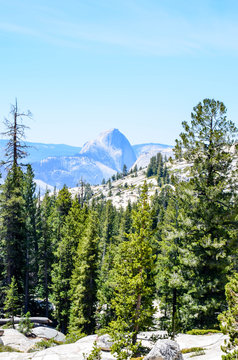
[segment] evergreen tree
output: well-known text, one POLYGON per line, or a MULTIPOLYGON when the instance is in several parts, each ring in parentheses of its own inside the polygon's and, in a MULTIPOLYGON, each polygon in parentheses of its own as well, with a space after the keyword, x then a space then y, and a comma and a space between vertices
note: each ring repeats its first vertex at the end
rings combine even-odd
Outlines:
POLYGON ((153 156, 150 160, 150 162, 147 168, 147 171, 146 176, 149 177, 150 177, 157 174, 157 169, 156 156, 153 156))
POLYGON ((39 282, 38 286, 39 286, 38 292, 40 296, 44 298, 45 304, 45 316, 48 317, 49 315, 49 293, 51 285, 51 270, 53 261, 52 232, 52 224, 51 219, 52 207, 51 198, 48 190, 47 190, 41 204, 40 211, 40 218, 37 223, 39 239, 39 282))
POLYGON ((123 212, 122 217, 120 224, 120 233, 119 235, 121 240, 125 240, 127 239, 127 235, 131 232, 132 222, 132 209, 131 202, 129 201, 125 211, 123 212))
POLYGON ((115 328, 121 332, 132 333, 132 343, 135 344, 138 332, 146 328, 152 324, 152 317, 154 310, 152 304, 155 292, 154 281, 155 258, 153 254, 151 243, 151 220, 149 206, 147 196, 147 185, 144 184, 137 211, 133 213, 133 224, 134 232, 129 234, 127 240, 119 244, 117 255, 115 256, 113 273, 114 275, 114 286, 115 292, 112 301, 112 305, 115 310, 116 320, 111 322, 112 336, 115 328))
POLYGON ((190 263, 190 268, 193 262, 185 243, 185 235, 187 226, 186 222, 187 220, 184 209, 181 206, 181 202, 178 194, 180 191, 179 185, 174 191, 171 187, 168 196, 168 202, 163 215, 162 222, 158 223, 159 236, 160 240, 158 244, 159 252, 157 260, 157 285, 160 302, 160 308, 163 314, 160 321, 164 329, 167 330, 173 340, 178 330, 185 330, 189 322, 189 316, 182 306, 183 304, 183 296, 188 294, 188 289, 193 290, 188 280, 191 275, 191 271, 186 264, 190 263), (186 313, 186 316, 184 320, 184 313, 186 313))
POLYGON ((6 295, 4 305, 5 314, 8 318, 8 316, 12 318, 12 325, 15 329, 14 318, 19 310, 19 302, 18 291, 16 281, 14 275, 11 280, 11 282, 6 291, 6 295))
POLYGON ((25 261, 25 289, 24 312, 26 313, 28 312, 29 304, 30 300, 34 297, 35 293, 35 289, 37 284, 38 272, 38 268, 37 264, 38 260, 38 247, 36 233, 36 201, 37 201, 35 193, 36 185, 34 181, 34 174, 31 165, 27 165, 27 171, 24 175, 23 190, 23 197, 25 201, 25 220, 26 232, 25 261))
POLYGON ((14 165, 9 171, 4 183, 1 187, 0 202, 1 212, 0 216, 1 218, 0 233, 2 248, 4 256, 4 274, 5 282, 9 285, 13 276, 15 277, 17 284, 19 296, 23 297, 24 290, 25 252, 25 245, 26 247, 25 238, 26 233, 25 218, 25 202, 23 196, 23 174, 21 170, 18 166, 14 165))
POLYGON ((62 189, 51 199, 52 209, 51 215, 50 215, 52 227, 52 241, 56 247, 61 240, 61 235, 63 224, 64 226, 65 219, 68 214, 72 204, 72 201, 71 194, 68 189, 66 185, 64 185, 62 189))
POLYGON ((52 276, 52 287, 54 303, 56 307, 55 316, 58 323, 58 326, 62 332, 66 333, 68 328, 71 299, 70 290, 70 284, 75 261, 76 257, 77 249, 80 245, 88 222, 88 210, 85 205, 82 209, 77 199, 75 199, 69 212, 65 219, 64 225, 62 229, 62 236, 55 253, 55 261, 53 265, 52 276))
POLYGON ((33 116, 29 110, 25 113, 19 111, 17 101, 16 99, 15 105, 12 105, 10 113, 12 118, 10 120, 6 118, 4 124, 7 130, 2 134, 8 138, 8 140, 5 151, 5 159, 2 163, 7 166, 8 170, 14 166, 20 166, 19 161, 27 156, 27 145, 22 142, 25 137, 25 130, 27 126, 23 124, 23 118, 30 118, 33 116))
POLYGON ((124 164, 123 167, 122 175, 125 176, 127 176, 128 172, 126 164, 124 164))
POLYGON ((7 129, 3 135, 7 136, 8 140, 5 151, 5 159, 2 163, 7 166, 8 172, 4 183, 1 187, 0 204, 1 209, 0 240, 4 264, 2 265, 4 276, 1 280, 9 285, 10 285, 12 277, 15 275, 19 296, 23 300, 24 287, 25 255, 26 241, 25 243, 26 234, 25 213, 24 215, 25 203, 23 196, 23 174, 20 166, 19 161, 24 158, 27 154, 25 150, 26 146, 22 142, 25 135, 25 130, 26 126, 22 123, 23 118, 31 116, 30 112, 24 113, 18 112, 17 102, 11 109, 12 119, 5 119, 5 125, 7 129))
POLYGON ((226 293, 226 297, 228 308, 225 312, 219 315, 220 326, 223 333, 229 335, 229 339, 221 349, 228 355, 223 355, 222 358, 224 360, 232 360, 232 359, 236 360, 238 356, 238 273, 234 273, 233 277, 230 277, 229 281, 226 285, 225 289, 226 293))
POLYGON ((112 318, 112 310, 110 305, 113 294, 111 286, 111 281, 110 270, 111 270, 118 244, 119 222, 118 220, 119 214, 113 206, 111 201, 107 201, 101 214, 99 221, 101 220, 103 225, 102 230, 100 235, 99 248, 99 267, 98 290, 98 321, 101 327, 105 327, 112 318), (104 308, 106 303, 106 309, 104 308))
MULTIPOLYGON (((196 326, 205 327, 213 327, 216 323, 216 313, 221 311, 225 296, 224 287, 227 281, 228 269, 235 265, 231 263, 231 256, 234 251, 234 227, 236 188, 236 176, 232 168, 232 160, 231 147, 237 131, 233 123, 226 118, 226 109, 223 103, 215 100, 206 99, 193 108, 191 126, 187 122, 183 123, 184 131, 176 142, 175 153, 177 159, 183 158, 191 164, 190 171, 190 177, 188 182, 182 182, 181 195, 189 186, 192 197, 188 213, 191 223, 185 238, 185 244, 197 262, 193 278, 191 278, 191 288, 196 287, 196 292, 190 292, 192 299, 190 303, 190 315, 193 315, 196 326)), ((184 207, 188 206, 184 202, 184 207)))
POLYGON ((95 332, 95 316, 97 296, 97 289, 96 285, 98 266, 98 245, 99 241, 98 232, 98 221, 94 212, 91 212, 90 215, 87 229, 81 244, 79 244, 76 258, 75 267, 72 275, 71 286, 72 303, 70 310, 70 332, 92 334, 95 332))

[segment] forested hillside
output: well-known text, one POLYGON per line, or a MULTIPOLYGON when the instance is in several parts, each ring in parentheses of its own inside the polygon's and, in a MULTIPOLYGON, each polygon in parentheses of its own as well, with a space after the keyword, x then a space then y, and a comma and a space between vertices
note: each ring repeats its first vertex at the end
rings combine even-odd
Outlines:
MULTIPOLYGON (((7 170, 7 176, 1 188, 0 199, 0 309, 1 317, 30 312, 32 316, 39 315, 51 318, 58 329, 76 339, 85 334, 93 334, 98 330, 110 333, 120 346, 115 350, 119 355, 126 343, 136 354, 136 341, 139 331, 155 328, 167 330, 172 338, 179 332, 185 332, 192 329, 219 329, 218 315, 227 310, 234 317, 237 327, 237 319, 231 310, 237 306, 237 296, 234 305, 226 301, 225 290, 229 295, 229 280, 237 295, 237 240, 238 234, 237 167, 234 162, 238 150, 231 151, 237 141, 237 130, 232 122, 226 118, 226 108, 222 102, 206 99, 193 108, 190 122, 183 122, 184 131, 176 141, 174 165, 186 162, 190 164, 187 178, 182 178, 169 171, 166 160, 160 155, 153 157, 147 169, 147 178, 154 177, 158 187, 151 198, 148 194, 148 185, 146 180, 140 190, 139 200, 133 204, 129 202, 125 208, 114 206, 109 195, 109 200, 103 196, 94 197, 84 192, 74 197, 66 186, 52 196, 47 191, 43 198, 35 192, 34 174, 30 165, 22 166, 20 160, 26 156, 27 149, 21 147, 24 130, 17 107, 13 107, 12 118, 7 123, 8 141, 3 165, 7 170), (155 323, 153 300, 159 300, 161 316, 155 323)), ((223 320, 223 326, 229 334, 229 322, 226 327, 223 320)), ((138 176, 136 167, 130 175, 138 176)))

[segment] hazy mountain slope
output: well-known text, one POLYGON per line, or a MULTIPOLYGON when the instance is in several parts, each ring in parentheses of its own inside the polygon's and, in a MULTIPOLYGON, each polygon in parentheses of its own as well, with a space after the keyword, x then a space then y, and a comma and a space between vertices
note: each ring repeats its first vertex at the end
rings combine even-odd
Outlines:
MULTIPOLYGON (((155 191, 160 189, 157 183, 156 177, 147 178, 144 170, 141 170, 136 173, 130 174, 121 179, 112 182, 110 188, 108 184, 94 186, 90 186, 93 193, 93 197, 98 199, 102 198, 106 200, 111 200, 114 206, 119 207, 126 208, 129 200, 132 203, 137 201, 139 198, 141 193, 141 189, 145 180, 148 185, 148 192, 149 198, 155 194, 155 191)), ((71 194, 72 192, 73 197, 81 193, 81 187, 77 187, 70 189, 71 194)))
POLYGON ((173 146, 164 144, 156 143, 146 143, 144 144, 140 144, 132 145, 132 146, 137 158, 143 153, 144 153, 151 150, 152 149, 159 149, 159 151, 165 151, 167 148, 168 150, 173 148, 173 146))
MULTIPOLYGON (((26 145, 30 147, 27 150, 29 154, 29 155, 25 160, 26 163, 31 163, 39 161, 49 157, 75 156, 77 154, 81 151, 81 147, 77 147, 63 144, 48 144, 40 143, 26 142, 26 145)), ((8 140, 0 139, 0 158, 3 159, 4 154, 7 141, 8 140)))
MULTIPOLYGON (((32 164, 36 180, 41 189, 48 185, 60 188, 65 184, 69 187, 74 187, 81 179, 92 184, 101 184, 103 178, 107 179, 117 172, 122 172, 124 164, 130 169, 136 163, 138 168, 147 166, 151 157, 160 151, 168 153, 172 150, 169 145, 156 144, 152 143, 134 145, 133 148, 127 138, 117 129, 110 129, 100 134, 97 138, 86 143, 83 148, 59 144, 48 144, 25 142, 30 146, 28 150, 29 156, 24 161, 32 164)), ((0 154, 2 160, 7 140, 0 140, 0 154)), ((5 174, 3 169, 3 179, 5 174)))
POLYGON ((155 156, 159 151, 161 153, 168 158, 172 156, 173 156, 173 147, 168 145, 159 144, 153 143, 149 143, 147 144, 134 145, 133 147, 137 155, 137 159, 133 166, 137 165, 138 170, 141 166, 143 168, 147 167, 150 161, 151 157, 155 156))
POLYGON ((126 137, 117 129, 111 129, 100 134, 95 140, 87 142, 83 147, 78 155, 76 156, 49 157, 40 161, 32 163, 36 178, 48 184, 60 188, 65 184, 70 187, 76 186, 76 185, 81 179, 92 184, 100 184, 103 178, 107 179, 117 172, 121 172, 125 163, 129 169, 136 160, 136 157, 130 144, 126 137))
POLYGON ((55 186, 58 188, 62 188, 65 183, 69 188, 77 185, 81 179, 92 184, 99 184, 104 177, 108 178, 112 176, 116 171, 99 162, 94 161, 88 157, 80 156, 76 157, 60 157, 58 158, 54 157, 45 159, 39 162, 33 163, 33 168, 35 172, 35 178, 41 180, 50 185, 55 186))

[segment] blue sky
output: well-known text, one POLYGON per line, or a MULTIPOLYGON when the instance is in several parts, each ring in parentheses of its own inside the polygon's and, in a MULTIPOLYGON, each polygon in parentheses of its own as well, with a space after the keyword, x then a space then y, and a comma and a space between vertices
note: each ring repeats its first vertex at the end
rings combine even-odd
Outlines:
POLYGON ((213 98, 223 101, 228 109, 228 116, 238 127, 238 98, 237 94, 238 74, 238 2, 234 0, 107 0, 0 0, 0 77, 1 85, 0 108, 0 120, 8 116, 10 106, 17 96, 19 107, 23 110, 30 109, 34 116, 33 120, 27 123, 31 129, 27 131, 27 140, 50 143, 62 143, 80 146, 86 141, 94 138, 101 132, 110 128, 118 128, 126 135, 132 144, 150 142, 173 144, 182 129, 181 122, 190 119, 191 108, 204 98, 213 98))

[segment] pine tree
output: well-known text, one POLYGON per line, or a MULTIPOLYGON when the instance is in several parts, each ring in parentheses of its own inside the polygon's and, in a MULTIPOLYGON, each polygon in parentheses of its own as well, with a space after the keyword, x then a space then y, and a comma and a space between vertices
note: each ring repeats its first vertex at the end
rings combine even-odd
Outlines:
POLYGON ((102 228, 100 233, 99 250, 99 266, 98 289, 98 295, 97 293, 98 301, 98 321, 101 327, 105 327, 109 322, 112 318, 113 313, 110 305, 113 294, 111 284, 111 278, 110 271, 112 268, 112 266, 117 249, 118 242, 119 224, 118 218, 119 214, 113 206, 111 201, 107 201, 106 205, 104 205, 103 210, 99 218, 99 222, 102 222, 102 228), (107 305, 105 310, 105 304, 107 305))
POLYGON ((29 110, 26 112, 20 112, 18 108, 17 99, 14 105, 11 106, 11 110, 10 112, 12 119, 5 119, 4 124, 7 130, 2 134, 8 138, 8 140, 5 151, 5 159, 2 163, 7 166, 8 170, 14 166, 20 166, 19 161, 27 156, 27 152, 26 150, 28 146, 22 142, 25 137, 25 130, 27 126, 23 124, 23 118, 30 118, 33 116, 29 110))
POLYGON ((25 242, 26 235, 25 212, 25 201, 23 197, 23 173, 19 162, 27 155, 26 150, 26 145, 21 141, 24 139, 26 126, 22 122, 23 118, 31 116, 30 112, 24 113, 19 112, 16 100, 16 104, 11 109, 11 119, 5 119, 6 132, 2 134, 8 137, 5 153, 5 158, 2 164, 6 165, 8 172, 4 183, 1 187, 0 203, 1 211, 0 240, 4 264, 3 268, 4 276, 3 282, 10 285, 12 277, 15 275, 19 296, 23 300, 24 286, 25 256, 26 240, 25 242))
POLYGON ((6 291, 6 295, 4 305, 5 314, 8 318, 9 315, 12 319, 12 325, 15 329, 14 318, 19 310, 19 299, 17 286, 16 281, 14 275, 11 280, 11 282, 6 291))
POLYGON ((39 271, 38 278, 39 276, 38 292, 40 296, 44 298, 45 304, 45 316, 48 317, 49 315, 49 294, 51 283, 51 270, 54 257, 53 256, 52 226, 51 218, 52 208, 51 198, 48 190, 47 190, 41 204, 40 209, 40 219, 38 218, 37 228, 39 239, 39 271))
POLYGON ((122 172, 123 176, 127 176, 128 172, 126 164, 124 164, 123 167, 123 171, 122 172))
POLYGON ((167 190, 167 204, 162 219, 158 224, 159 239, 158 246, 159 251, 157 259, 157 285, 160 302, 160 308, 163 314, 160 321, 164 329, 168 331, 173 340, 178 330, 185 330, 188 323, 188 319, 184 319, 184 312, 188 316, 183 307, 183 296, 189 293, 188 289, 193 292, 194 289, 188 280, 191 275, 191 266, 193 260, 189 251, 186 247, 185 238, 186 230, 189 223, 184 210, 181 205, 179 194, 181 189, 178 185, 174 191, 170 186, 167 190), (190 269, 186 264, 190 263, 190 269))
POLYGON ((50 219, 52 226, 52 243, 53 241, 55 247, 57 247, 59 242, 61 241, 61 234, 65 219, 68 214, 72 204, 72 199, 71 194, 68 189, 66 185, 65 184, 61 190, 60 189, 57 195, 55 194, 52 198, 51 196, 52 211, 50 216, 51 220, 50 219))
POLYGON ((54 303, 56 307, 55 315, 59 329, 66 334, 68 328, 70 311, 71 298, 70 291, 70 284, 78 247, 80 246, 88 221, 88 209, 85 205, 82 209, 77 199, 75 199, 69 212, 65 219, 65 222, 63 226, 61 239, 55 252, 55 260, 52 271, 52 288, 54 303))
MULTIPOLYGON (((177 159, 183 158, 190 163, 190 177, 188 183, 183 182, 184 192, 189 186, 192 199, 188 213, 191 223, 185 238, 185 242, 193 255, 197 262, 191 284, 196 287, 196 292, 190 294, 192 298, 190 305, 190 315, 193 315, 196 326, 205 327, 211 327, 216 325, 216 313, 221 311, 225 296, 224 287, 227 281, 228 270, 234 266, 231 261, 234 250, 234 227, 236 188, 236 176, 232 168, 232 155, 231 150, 237 130, 232 122, 226 119, 226 109, 223 103, 215 100, 205 99, 194 108, 191 117, 191 126, 187 122, 183 122, 184 132, 180 134, 180 140, 176 140, 175 154, 177 159)), ((184 207, 188 206, 184 202, 184 207)))
POLYGON ((230 277, 229 281, 226 285, 225 289, 226 293, 226 297, 228 308, 225 312, 219 315, 220 326, 223 333, 229 335, 229 339, 223 347, 222 345, 222 350, 228 355, 223 355, 222 358, 224 360, 232 360, 232 359, 236 360, 238 356, 238 273, 234 273, 234 275, 230 277))
POLYGON ((147 185, 144 183, 137 211, 133 213, 133 224, 134 232, 129 234, 127 240, 119 244, 117 255, 115 256, 113 273, 114 275, 114 297, 112 301, 112 305, 115 310, 116 320, 111 322, 111 328, 121 332, 132 333, 132 343, 135 344, 138 332, 146 328, 152 324, 152 317, 154 310, 152 304, 155 292, 154 281, 155 258, 153 254, 151 243, 151 220, 149 206, 147 196, 147 185))
POLYGON ((98 271, 98 245, 99 241, 98 232, 98 221, 94 212, 91 212, 90 215, 87 229, 81 244, 79 244, 76 258, 75 267, 72 275, 71 286, 71 290, 72 302, 70 310, 70 328, 69 326, 70 333, 78 333, 93 334, 95 331, 95 318, 97 295, 97 285, 96 287, 98 271))
POLYGON ((131 232, 132 222, 132 209, 131 202, 129 201, 125 211, 123 213, 122 218, 120 222, 120 233, 119 235, 121 240, 125 240, 127 239, 127 235, 131 232))
POLYGON ((26 235, 25 258, 25 291, 24 308, 24 312, 27 313, 28 311, 30 300, 34 297, 35 293, 35 288, 37 284, 38 272, 38 268, 37 264, 38 260, 38 248, 36 232, 36 204, 37 200, 35 195, 36 185, 34 181, 34 174, 31 165, 27 165, 27 171, 24 175, 23 190, 23 197, 25 201, 25 217, 26 235))
POLYGON ((25 245, 26 247, 25 238, 26 231, 25 222, 25 202, 23 196, 23 174, 21 170, 18 166, 14 165, 13 166, 8 173, 4 183, 1 187, 0 201, 1 211, 0 217, 1 217, 0 233, 2 248, 4 256, 4 275, 6 284, 10 284, 13 276, 15 276, 18 288, 19 296, 23 297, 24 287, 25 255, 25 245))

